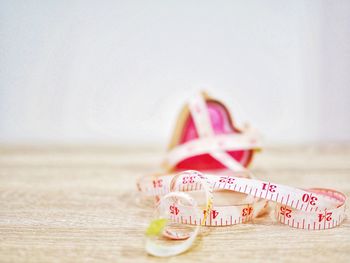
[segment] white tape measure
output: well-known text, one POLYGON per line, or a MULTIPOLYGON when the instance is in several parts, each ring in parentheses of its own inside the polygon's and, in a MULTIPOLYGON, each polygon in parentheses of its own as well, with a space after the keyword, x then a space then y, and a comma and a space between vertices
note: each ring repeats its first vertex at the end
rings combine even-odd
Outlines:
MULTIPOLYGON (((278 221, 291 227, 308 230, 318 230, 329 229, 337 226, 345 219, 345 210, 346 196, 338 191, 328 189, 316 188, 304 190, 270 182, 250 178, 249 173, 240 173, 235 176, 223 176, 211 174, 202 174, 196 171, 186 171, 176 175, 166 175, 154 178, 144 178, 138 184, 139 190, 146 195, 160 197, 158 205, 162 204, 163 216, 171 222, 182 224, 210 226, 226 226, 248 222, 263 212, 269 202, 275 203, 275 216, 278 221), (192 200, 192 205, 186 205, 175 198, 171 202, 166 203, 164 208, 161 196, 171 193, 192 193, 194 194, 202 191, 205 193, 205 205, 200 206, 199 203, 198 209, 194 209, 192 200), (216 196, 226 193, 228 202, 236 194, 241 193, 239 203, 232 205, 216 205, 216 196), (227 194, 228 190, 232 193, 231 197, 227 194)), ((164 230, 163 235, 173 239, 183 239, 190 238, 191 235, 180 235, 164 230)), ((191 196, 187 199, 193 199, 191 196)), ((176 197, 177 194, 172 195, 176 197)))
POLYGON ((192 99, 180 115, 164 164, 168 171, 187 169, 209 170, 222 167, 227 169, 230 175, 222 175, 208 172, 204 174, 191 170, 175 175, 171 174, 155 177, 144 177, 138 183, 138 188, 143 194, 156 197, 157 219, 152 221, 147 231, 146 249, 148 253, 158 256, 172 256, 183 252, 190 248, 201 226, 228 226, 248 222, 265 212, 268 208, 268 203, 275 204, 275 214, 276 220, 291 227, 308 230, 318 230, 329 229, 337 226, 345 219, 345 210, 346 196, 338 191, 328 189, 316 188, 305 190, 255 179, 246 168, 251 160, 253 153, 261 147, 260 138, 255 130, 247 128, 243 130, 239 130, 235 127, 226 107, 204 94, 200 94, 192 99), (184 241, 167 247, 156 239, 161 236, 166 238, 184 241), (193 228, 185 230, 180 227, 185 225, 193 228), (204 198, 198 198, 198 193, 204 193, 204 198))

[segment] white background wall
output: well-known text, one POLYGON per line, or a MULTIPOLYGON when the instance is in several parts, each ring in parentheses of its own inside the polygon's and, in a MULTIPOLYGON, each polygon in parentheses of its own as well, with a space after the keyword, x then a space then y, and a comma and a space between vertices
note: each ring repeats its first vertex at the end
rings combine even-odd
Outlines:
POLYGON ((0 143, 46 142, 53 143, 95 143, 102 142, 125 143, 165 143, 169 137, 177 114, 184 100, 200 88, 206 88, 215 96, 222 99, 229 105, 238 124, 248 121, 265 135, 267 141, 274 143, 298 143, 320 141, 350 141, 350 1, 343 0, 331 1, 282 1, 278 0, 260 1, 75 1, 0 1, 0 143))

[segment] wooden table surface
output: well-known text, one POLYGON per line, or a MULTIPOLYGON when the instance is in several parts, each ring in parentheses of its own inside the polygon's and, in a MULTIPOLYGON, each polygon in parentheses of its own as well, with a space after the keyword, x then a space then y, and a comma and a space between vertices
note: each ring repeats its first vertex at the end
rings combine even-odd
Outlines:
MULTIPOLYGON (((307 231, 295 229, 274 222, 273 217, 267 216, 257 219, 253 222, 229 227, 211 228, 201 235, 191 250, 179 256, 166 259, 157 258, 147 255, 144 250, 144 231, 152 217, 152 210, 143 207, 136 201, 137 195, 135 184, 138 177, 156 171, 163 152, 155 148, 95 147, 17 147, 1 146, 0 151, 0 262, 87 262, 91 261, 136 262, 258 262, 266 261, 287 262, 350 262, 350 226, 348 218, 339 228, 322 231, 307 231)), ((305 188, 312 187, 326 187, 340 190, 348 195, 350 191, 350 147, 342 145, 327 145, 325 146, 279 147, 270 147, 258 154, 253 163, 252 169, 258 178, 305 188)))

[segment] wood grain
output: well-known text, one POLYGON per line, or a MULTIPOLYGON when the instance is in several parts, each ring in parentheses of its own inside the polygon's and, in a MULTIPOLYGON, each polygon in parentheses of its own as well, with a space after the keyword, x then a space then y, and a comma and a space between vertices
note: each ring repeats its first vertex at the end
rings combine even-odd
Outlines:
MULTIPOLYGON (((295 229, 276 223, 270 215, 245 224, 228 227, 206 229, 189 252, 179 256, 168 259, 155 258, 146 254, 143 247, 144 231, 152 215, 152 211, 143 207, 138 201, 135 183, 139 176, 156 171, 163 152, 157 148, 93 147, 45 147, 1 146, 0 151, 0 262, 91 262, 102 261, 125 262, 258 262, 266 261, 287 262, 348 262, 350 255, 350 226, 348 218, 339 228, 323 231, 306 231, 295 229)), ((257 156, 252 167, 257 177, 275 182, 302 187, 322 187, 335 188, 349 195, 350 191, 350 147, 345 145, 325 145, 321 146, 289 147, 269 147, 257 156)))

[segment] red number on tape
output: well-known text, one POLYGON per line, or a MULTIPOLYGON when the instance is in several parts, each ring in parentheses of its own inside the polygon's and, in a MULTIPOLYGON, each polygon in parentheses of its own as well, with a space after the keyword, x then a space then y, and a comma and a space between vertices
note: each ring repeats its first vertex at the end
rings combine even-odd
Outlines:
POLYGON ((194 183, 194 176, 187 176, 183 177, 183 179, 182 183, 185 184, 189 184, 187 183, 191 184, 194 183))
MULTIPOLYGON (((220 213, 215 210, 211 210, 210 214, 212 218, 213 219, 215 219, 218 215, 220 213)), ((203 210, 203 214, 205 215, 207 211, 205 210, 203 210)))
POLYGON ((270 184, 263 183, 263 187, 262 188, 263 190, 267 190, 271 192, 276 192, 275 188, 276 190, 276 185, 271 184, 269 183, 270 184))
POLYGON ((219 182, 222 183, 224 183, 233 184, 235 179, 230 177, 220 177, 220 178, 219 182))
POLYGON ((163 187, 162 181, 163 183, 162 179, 157 179, 159 180, 153 180, 153 187, 156 188, 158 187, 159 188, 163 187))
POLYGON ((242 216, 247 216, 251 214, 252 214, 253 208, 254 207, 246 207, 248 208, 243 208, 242 211, 242 216))
POLYGON ((280 214, 283 215, 284 215, 289 218, 291 217, 291 214, 292 210, 282 206, 280 208, 280 214))
POLYGON ((332 219, 331 214, 332 216, 332 212, 327 212, 324 214, 319 214, 319 222, 320 222, 325 219, 327 221, 331 221, 332 219))
POLYGON ((304 194, 302 197, 302 201, 304 202, 308 202, 311 205, 315 205, 317 200, 318 200, 317 197, 308 194, 304 194))
POLYGON ((218 216, 218 212, 216 210, 212 210, 211 213, 213 219, 214 219, 218 216))
POLYGON ((178 215, 179 211, 179 209, 174 205, 172 205, 168 208, 170 209, 170 213, 176 215, 178 215))

